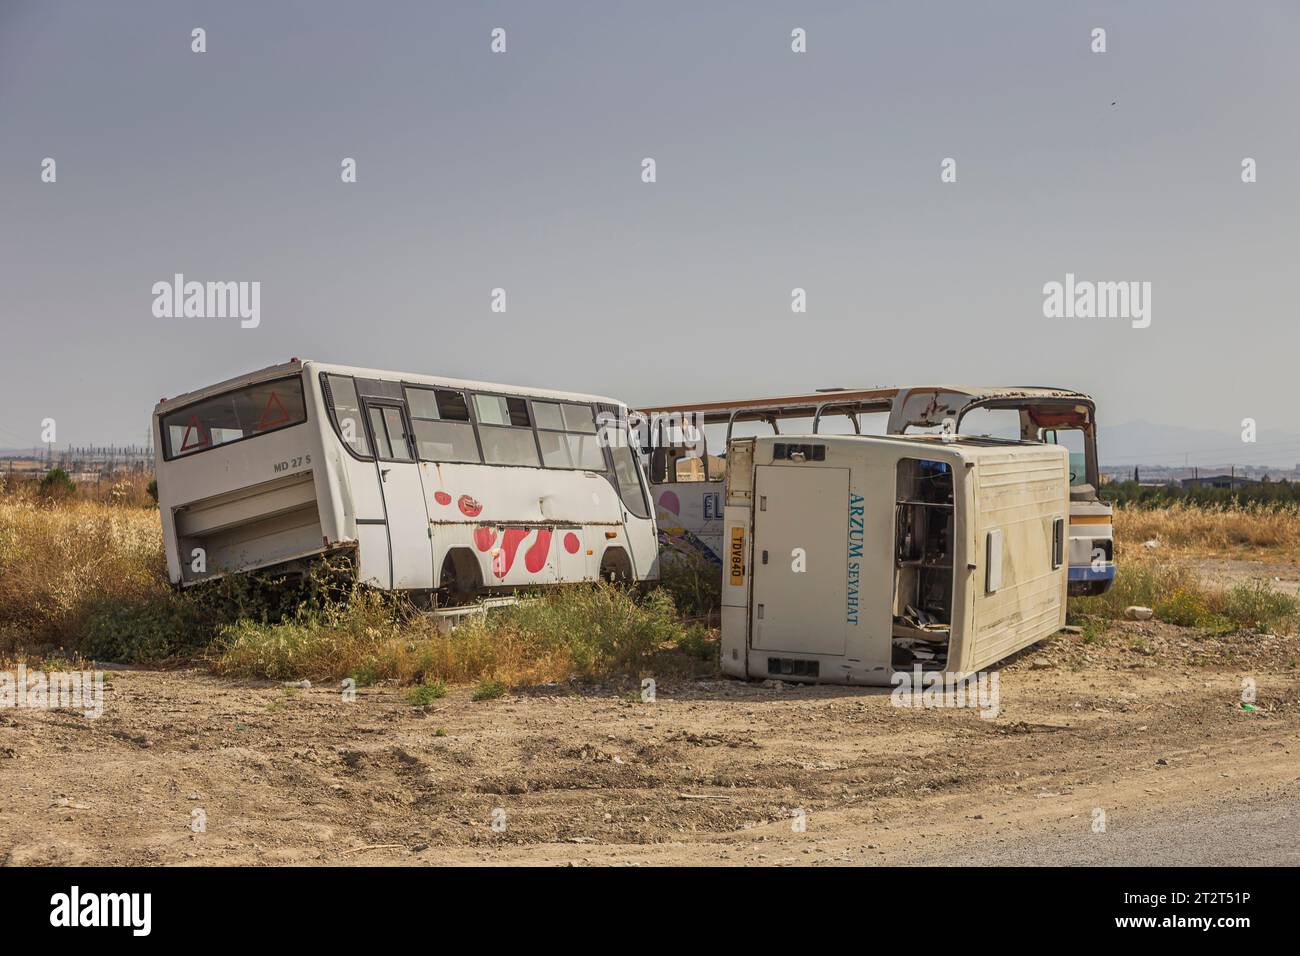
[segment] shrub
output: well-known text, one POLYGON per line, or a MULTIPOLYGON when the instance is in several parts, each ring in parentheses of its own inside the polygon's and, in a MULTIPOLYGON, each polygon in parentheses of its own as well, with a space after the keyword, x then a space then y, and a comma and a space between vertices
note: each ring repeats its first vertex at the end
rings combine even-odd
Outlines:
POLYGON ((557 655, 568 657, 576 674, 585 677, 615 673, 636 674, 656 650, 679 637, 680 626, 671 597, 660 589, 638 602, 631 592, 605 583, 592 587, 585 586, 552 590, 536 600, 523 602, 492 616, 482 617, 465 626, 469 629, 481 628, 498 640, 509 640, 542 657, 557 655))
POLYGON ((440 680, 430 680, 416 686, 409 691, 407 697, 412 706, 425 706, 438 699, 445 697, 447 690, 446 685, 440 680))
POLYGON ((218 673, 233 676, 277 679, 334 679, 354 675, 373 659, 385 640, 393 635, 398 621, 391 603, 376 593, 361 593, 346 606, 304 610, 294 618, 278 621, 245 617, 219 626, 209 654, 211 665, 218 673))
MULTIPOLYGON (((186 592, 216 627, 246 620, 267 624, 289 621, 327 623, 335 621, 359 594, 349 557, 331 556, 312 560, 305 574, 288 576, 274 573, 259 573, 232 575, 195 585, 186 592)), ((368 591, 371 600, 381 602, 393 613, 406 607, 401 595, 368 591)))
POLYGON ((1300 611, 1300 602, 1293 596, 1277 591, 1263 582, 1251 582, 1236 585, 1228 590, 1222 603, 1221 613, 1236 627, 1260 630, 1272 630, 1295 618, 1300 611))
MULTIPOLYGON (((353 677, 360 686, 387 679, 410 683, 469 683, 486 679, 514 684, 638 674, 656 653, 683 640, 683 629, 668 594, 658 590, 639 602, 630 591, 605 583, 558 588, 484 615, 472 615, 452 631, 443 631, 426 618, 411 614, 376 593, 360 593, 345 606, 303 610, 295 618, 275 624, 244 619, 222 627, 210 655, 214 670, 227 675, 280 679, 353 677)), ((687 632, 687 645, 703 655, 708 637, 687 632)))
POLYGON ((1184 587, 1178 587, 1163 598, 1154 602, 1153 610, 1157 619, 1176 625, 1188 627, 1218 627, 1223 623, 1210 609, 1208 595, 1201 590, 1184 587))
POLYGON ((484 678, 477 686, 472 696, 473 701, 480 701, 496 699, 505 695, 508 689, 505 684, 497 680, 484 678))
POLYGON ((678 611, 687 616, 708 618, 716 613, 720 607, 722 571, 719 564, 708 560, 698 554, 666 553, 661 557, 659 586, 670 594, 678 611))
POLYGON ((209 634, 183 597, 164 592, 148 595, 142 599, 108 598, 91 610, 86 618, 79 650, 83 657, 91 660, 130 663, 148 663, 190 652, 203 644, 209 634))
POLYGON ((1116 577, 1112 586, 1105 594, 1093 597, 1070 598, 1070 612, 1082 615, 1097 615, 1110 618, 1121 618, 1126 607, 1132 605, 1155 607, 1169 595, 1179 591, 1197 592, 1203 589, 1192 570, 1180 566, 1118 561, 1116 577))
POLYGON ((1295 621, 1300 614, 1300 601, 1261 582, 1245 583, 1222 589, 1205 585, 1190 567, 1144 563, 1121 563, 1113 586, 1104 596, 1071 598, 1071 615, 1096 615, 1103 618, 1121 618, 1127 605, 1151 606, 1157 619, 1175 625, 1222 631, 1237 629, 1274 629, 1295 621))
POLYGON ((677 649, 693 658, 704 661, 717 661, 719 653, 720 643, 716 633, 698 625, 691 625, 676 641, 677 649))
POLYGON ((41 497, 59 500, 71 497, 76 492, 76 485, 62 468, 54 467, 38 481, 38 490, 41 497))

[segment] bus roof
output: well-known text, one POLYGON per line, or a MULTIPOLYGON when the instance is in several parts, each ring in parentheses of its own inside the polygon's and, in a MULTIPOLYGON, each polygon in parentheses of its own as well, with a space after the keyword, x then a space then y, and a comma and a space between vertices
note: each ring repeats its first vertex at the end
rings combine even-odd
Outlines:
POLYGON ((638 407, 638 411, 647 414, 693 413, 703 416, 704 423, 727 422, 733 414, 753 413, 748 417, 761 417, 766 414, 776 417, 811 417, 817 407, 826 404, 834 404, 838 410, 851 406, 857 411, 888 411, 900 389, 892 387, 871 387, 858 389, 836 389, 804 394, 764 398, 638 407))
POLYGON ((1016 439, 991 436, 953 435, 947 437, 936 434, 915 433, 896 435, 867 435, 832 433, 827 433, 814 436, 793 436, 771 435, 756 436, 753 440, 765 445, 795 441, 813 441, 818 443, 852 445, 859 443, 905 447, 915 450, 919 447, 957 450, 970 454, 992 454, 1009 449, 1052 447, 1039 442, 1029 442, 1016 439))
POLYGON ((294 359, 288 362, 271 366, 163 400, 155 406, 154 413, 158 414, 172 409, 178 405, 186 404, 251 384, 308 370, 318 372, 412 384, 500 393, 515 396, 585 403, 624 404, 618 400, 609 397, 430 375, 357 367, 306 360, 294 359))
POLYGON ((1043 386, 920 385, 825 389, 810 393, 766 398, 638 407, 645 414, 691 413, 702 415, 705 424, 729 421, 734 413, 738 419, 811 417, 820 405, 837 414, 890 411, 901 397, 900 406, 912 404, 907 399, 922 395, 942 395, 964 400, 962 406, 993 401, 1070 401, 1094 405, 1092 399, 1084 393, 1073 390, 1043 386))

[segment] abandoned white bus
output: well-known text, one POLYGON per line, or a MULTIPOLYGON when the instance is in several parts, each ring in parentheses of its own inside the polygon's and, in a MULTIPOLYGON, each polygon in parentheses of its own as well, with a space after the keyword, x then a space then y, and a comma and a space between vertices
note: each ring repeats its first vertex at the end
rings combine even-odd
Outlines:
MULTIPOLYGON (((903 434, 924 430, 990 435, 1063 445, 1070 451, 1069 594, 1100 594, 1109 589, 1115 574, 1111 505, 1100 499, 1095 404, 1088 395, 1072 390, 1042 387, 913 386, 860 389, 828 389, 810 394, 770 398, 641 408, 645 416, 693 416, 707 426, 725 427, 722 449, 738 423, 763 421, 777 434, 783 433, 781 422, 812 420, 811 431, 818 434, 826 421, 848 419, 854 433, 903 434), (864 427, 863 415, 881 415, 876 429, 864 427)), ((693 553, 716 563, 722 560, 722 461, 700 445, 690 449, 662 440, 663 431, 652 429, 649 472, 664 553, 693 553)))
POLYGON ((299 570, 313 556, 351 551, 361 581, 380 588, 411 592, 441 603, 460 603, 486 593, 602 577, 629 582, 658 578, 656 530, 646 485, 633 448, 598 428, 598 417, 619 420, 620 403, 601 397, 294 360, 158 403, 153 416, 159 503, 170 579, 182 586, 232 573, 258 569, 299 570))
POLYGON ((734 676, 875 685, 890 685, 896 671, 929 670, 968 673, 978 671, 1056 632, 1064 624, 1067 583, 1065 545, 1068 480, 1067 454, 1061 447, 999 438, 821 435, 736 438, 728 450, 725 516, 727 555, 722 577, 721 669, 734 676))
POLYGON ((848 417, 855 430, 859 430, 861 413, 888 413, 899 390, 892 387, 854 390, 831 390, 810 395, 642 408, 638 410, 645 420, 645 449, 662 553, 666 555, 683 555, 719 565, 722 559, 724 458, 713 452, 725 450, 737 423, 762 422, 776 434, 781 434, 781 422, 792 419, 818 419, 824 414, 848 417), (715 437, 716 449, 711 449, 707 428, 726 429, 715 437))

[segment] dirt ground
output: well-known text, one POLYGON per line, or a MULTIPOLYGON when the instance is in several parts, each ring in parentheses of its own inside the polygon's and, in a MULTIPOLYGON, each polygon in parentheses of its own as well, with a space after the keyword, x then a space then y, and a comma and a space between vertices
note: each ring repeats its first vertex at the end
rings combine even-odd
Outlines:
POLYGON ((1228 586, 1244 583, 1263 583, 1292 596, 1300 597, 1300 565, 1293 561, 1262 561, 1221 557, 1215 558, 1196 557, 1187 560, 1201 577, 1217 585, 1228 586))
MULTIPOLYGON (((970 710, 891 707, 889 689, 771 686, 720 679, 662 682, 650 704, 631 687, 549 686, 489 701, 473 701, 464 687, 425 707, 412 707, 399 688, 362 688, 346 703, 336 686, 288 689, 276 684, 226 681, 198 671, 110 671, 104 716, 94 720, 69 711, 0 710, 0 861, 11 865, 56 864, 854 864, 1012 860, 1002 849, 1037 845, 1041 862, 1087 862, 1129 863, 1141 829, 1229 807, 1294 807, 1300 785, 1300 639, 1277 636, 1210 638, 1154 622, 1123 622, 1101 637, 1065 633, 1020 655, 1000 670, 1000 714, 989 720, 970 710), (1257 682, 1256 710, 1241 709, 1243 677, 1257 682), (1099 810, 1105 814, 1105 832, 1093 832, 1099 810)), ((1161 843, 1204 844, 1204 830, 1159 837, 1161 843)))

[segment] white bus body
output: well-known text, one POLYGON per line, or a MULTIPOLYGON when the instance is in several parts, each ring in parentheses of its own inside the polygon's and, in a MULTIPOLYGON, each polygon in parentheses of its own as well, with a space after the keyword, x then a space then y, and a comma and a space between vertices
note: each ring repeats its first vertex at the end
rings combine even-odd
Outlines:
POLYGON ((728 448, 725 517, 726 558, 722 572, 721 669, 734 676, 889 686, 896 671, 976 672, 1056 632, 1064 625, 1067 579, 1068 455, 1061 446, 989 439, 814 434, 735 439, 728 448))
POLYGON ((655 523, 635 450, 599 422, 619 415, 620 403, 594 396, 294 360, 158 403, 153 416, 159 502, 170 579, 179 586, 254 569, 298 569, 306 559, 333 552, 354 552, 359 579, 373 586, 463 600, 492 591, 610 577, 631 582, 658 577, 655 523))
MULTIPOLYGON (((902 435, 918 429, 949 429, 963 435, 971 412, 1015 412, 1018 420, 1011 425, 1021 440, 1064 444, 1070 448, 1071 474, 1069 545, 1071 595, 1101 594, 1110 588, 1115 574, 1111 504, 1100 500, 1095 405, 1087 394, 1065 389, 1030 387, 918 386, 828 390, 801 396, 643 408, 644 415, 694 415, 706 425, 726 425, 728 442, 735 423, 761 421, 779 433, 781 422, 796 419, 838 420, 848 415, 855 431, 862 431, 863 414, 881 414, 881 434, 902 435)), ((651 450, 650 477, 663 553, 693 553, 716 564, 723 559, 721 503, 723 472, 708 457, 677 459, 678 451, 661 445, 651 450), (674 473, 683 460, 692 465, 688 477, 674 473)))

